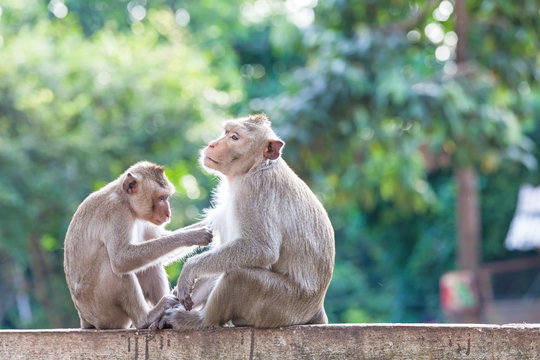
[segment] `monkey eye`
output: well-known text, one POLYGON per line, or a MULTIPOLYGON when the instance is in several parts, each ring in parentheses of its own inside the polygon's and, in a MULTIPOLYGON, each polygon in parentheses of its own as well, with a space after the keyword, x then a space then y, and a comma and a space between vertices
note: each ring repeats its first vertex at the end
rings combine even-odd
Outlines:
POLYGON ((231 139, 235 140, 233 141, 239 140, 239 138, 238 134, 234 133, 231 134, 231 139))
POLYGON ((167 196, 160 196, 159 199, 161 201, 166 201, 167 200, 167 196))

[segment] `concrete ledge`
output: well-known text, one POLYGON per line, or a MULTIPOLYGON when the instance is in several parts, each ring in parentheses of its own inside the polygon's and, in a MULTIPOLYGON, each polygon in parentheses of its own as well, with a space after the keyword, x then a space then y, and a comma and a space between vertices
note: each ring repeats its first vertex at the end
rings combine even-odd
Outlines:
POLYGON ((401 324, 335 324, 324 326, 297 326, 275 329, 223 328, 194 332, 179 332, 172 330, 151 331, 147 330, 112 330, 106 331, 71 329, 35 330, 0 330, 0 359, 242 359, 540 359, 540 324, 481 325, 401 324))

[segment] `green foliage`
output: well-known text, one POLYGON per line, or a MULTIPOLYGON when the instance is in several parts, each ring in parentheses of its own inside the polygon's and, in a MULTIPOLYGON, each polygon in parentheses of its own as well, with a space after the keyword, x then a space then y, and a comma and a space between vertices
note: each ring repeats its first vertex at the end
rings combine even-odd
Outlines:
MULTIPOLYGON (((493 17, 471 5, 471 61, 458 68, 451 57, 443 61, 434 55, 444 45, 451 53, 456 50, 452 39, 453 21, 438 21, 431 15, 440 2, 388 3, 325 2, 316 7, 317 23, 303 32, 303 42, 297 47, 306 54, 305 66, 298 67, 284 79, 285 91, 262 108, 275 120, 287 143, 285 156, 295 169, 316 188, 330 212, 335 227, 338 264, 327 302, 333 320, 347 321, 348 310, 333 308, 334 298, 344 299, 344 309, 365 309, 378 320, 381 307, 386 311, 383 319, 394 321, 418 321, 422 319, 440 319, 437 291, 439 276, 454 266, 455 193, 451 169, 472 166, 485 173, 484 183, 489 183, 507 169, 519 168, 522 174, 536 168, 530 140, 525 137, 525 128, 537 128, 539 114, 531 109, 538 107, 538 56, 528 45, 519 53, 508 34, 519 32, 538 47, 538 35, 529 14, 536 18, 538 13, 523 5, 530 13, 520 17, 520 11, 507 12, 506 2, 483 2, 498 14, 493 17), (342 261, 350 261, 356 289, 373 297, 377 293, 397 300, 394 304, 352 293, 344 277, 342 261), (487 49, 479 33, 486 35, 491 23, 497 20, 506 34, 500 37, 496 54, 487 49), (513 50, 503 55, 500 68, 493 65, 497 54, 505 52, 506 44, 513 50), (430 26, 440 29, 442 40, 430 39, 430 26), (508 71, 511 66, 519 64, 520 72, 508 71), (358 276, 360 270, 368 271, 369 276, 358 276), (512 87, 521 84, 517 94, 512 87)), ((504 256, 503 242, 513 210, 520 180, 510 181, 490 186, 485 197, 499 206, 500 189, 505 189, 505 207, 498 216, 485 210, 483 220, 488 236, 483 246, 485 259, 504 256)))
MULTIPOLYGON (((39 314, 42 310, 50 315, 48 319, 35 316, 32 324, 11 320, 2 326, 49 326, 76 325, 74 311, 59 312, 56 304, 70 304, 62 269, 63 238, 71 215, 84 197, 118 175, 131 164, 144 158, 166 165, 166 171, 180 190, 173 200, 175 227, 193 221, 207 201, 211 180, 197 169, 198 150, 213 134, 224 114, 208 95, 224 82, 209 70, 207 58, 193 47, 185 33, 175 25, 173 14, 167 9, 149 11, 147 23, 138 25, 132 32, 120 34, 109 28, 100 29, 90 38, 84 36, 76 23, 68 20, 56 20, 41 16, 33 25, 20 28, 16 34, 6 30, 6 24, 2 22, 3 45, 1 49, 0 80, 0 189, 1 207, 0 251, 3 257, 22 263, 31 278, 19 291, 31 299, 34 313, 39 314)), ((22 18, 23 9, 7 6, 2 9, 8 18, 22 18)), ((9 262, 2 262, 2 272, 8 274, 9 262)), ((226 83, 229 89, 237 91, 237 83, 226 83)))
MULTIPOLYGON (((325 302, 331 322, 441 321, 438 298, 438 276, 454 267, 456 193, 452 170, 471 165, 480 171, 484 261, 515 256, 502 247, 521 182, 539 183, 537 167, 540 115, 538 7, 532 2, 515 3, 508 0, 469 1, 468 63, 458 69, 455 64, 455 20, 440 18, 441 1, 336 1, 302 2, 274 0, 217 1, 207 0, 110 1, 66 0, 67 17, 56 11, 59 1, 5 0, 0 6, 0 268, 0 327, 41 327, 78 326, 62 271, 63 237, 75 208, 87 195, 113 179, 136 160, 147 159, 165 165, 166 172, 178 191, 172 200, 174 229, 193 222, 208 203, 215 180, 202 172, 197 163, 198 148, 217 135, 222 118, 265 110, 286 142, 284 156, 294 170, 311 186, 326 206, 336 232, 336 269, 325 302)), ((178 262, 167 269, 173 283, 182 266, 178 262)))

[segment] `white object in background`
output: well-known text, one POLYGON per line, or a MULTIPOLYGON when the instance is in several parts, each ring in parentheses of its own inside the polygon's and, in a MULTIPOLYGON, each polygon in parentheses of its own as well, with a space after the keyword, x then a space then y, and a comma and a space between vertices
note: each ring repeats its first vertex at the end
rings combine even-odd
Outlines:
POLYGON ((519 193, 517 206, 515 214, 510 226, 505 242, 506 248, 510 250, 528 250, 540 248, 540 186, 536 187, 526 184, 521 186, 519 193))

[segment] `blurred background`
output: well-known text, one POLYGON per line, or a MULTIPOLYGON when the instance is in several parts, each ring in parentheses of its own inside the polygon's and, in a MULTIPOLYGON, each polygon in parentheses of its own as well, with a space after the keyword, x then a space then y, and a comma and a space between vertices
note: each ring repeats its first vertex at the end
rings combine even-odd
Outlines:
MULTIPOLYGON (((534 248, 540 247, 540 200, 538 196, 540 143, 540 6, 537 0, 439 0, 417 1, 391 0, 153 0, 0 0, 0 328, 79 327, 63 274, 63 242, 67 226, 78 204, 90 193, 117 177, 131 164, 143 158, 162 164, 178 190, 172 202, 174 217, 169 229, 191 224, 208 204, 216 179, 202 171, 197 162, 199 148, 220 134, 220 123, 225 119, 265 111, 277 132, 286 142, 283 157, 323 201, 336 230, 336 270, 325 301, 330 322, 479 322, 540 321, 540 260, 534 248)), ((168 266, 171 284, 175 285, 181 263, 168 266)))

